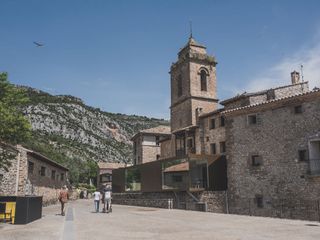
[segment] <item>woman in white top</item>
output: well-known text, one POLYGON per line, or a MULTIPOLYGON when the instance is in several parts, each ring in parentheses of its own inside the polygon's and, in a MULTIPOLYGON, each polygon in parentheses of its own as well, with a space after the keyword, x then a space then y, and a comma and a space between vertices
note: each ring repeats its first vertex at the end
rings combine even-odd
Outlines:
POLYGON ((99 206, 101 195, 101 193, 100 192, 96 190, 93 194, 94 198, 95 211, 98 213, 99 211, 99 206))

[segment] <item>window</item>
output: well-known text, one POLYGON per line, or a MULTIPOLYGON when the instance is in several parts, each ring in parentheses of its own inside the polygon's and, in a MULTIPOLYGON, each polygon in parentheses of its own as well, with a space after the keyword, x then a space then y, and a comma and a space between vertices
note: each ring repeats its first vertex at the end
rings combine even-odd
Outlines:
POLYGON ((225 120, 224 116, 221 116, 220 119, 220 125, 221 127, 225 126, 225 120))
POLYGON ((294 108, 294 113, 297 114, 301 114, 302 112, 302 106, 300 105, 296 106, 294 108))
POLYGON ((156 135, 156 145, 159 146, 160 145, 159 140, 160 140, 158 135, 157 137, 156 135))
POLYGON ((3 174, 0 174, 0 184, 2 182, 3 178, 3 174))
POLYGON ((298 153, 299 157, 299 161, 307 161, 308 160, 307 151, 308 150, 299 150, 298 153))
POLYGON ((183 178, 182 180, 182 175, 172 175, 172 181, 175 182, 182 182, 183 178))
POLYGON ((180 74, 177 79, 177 94, 179 98, 182 94, 182 77, 180 74))
POLYGON ((201 91, 207 91, 207 74, 205 70, 201 70, 200 74, 201 86, 201 91))
POLYGON ((226 146, 225 142, 220 142, 220 153, 225 153, 226 151, 226 146))
POLYGON ((61 173, 60 176, 60 180, 63 181, 64 181, 64 173, 61 173))
POLYGON ((46 168, 42 166, 40 171, 40 175, 43 176, 47 175, 45 174, 46 172, 46 168))
POLYGON ((188 148, 192 148, 193 146, 193 139, 191 138, 187 140, 187 144, 188 148))
POLYGON ((212 144, 210 144, 211 155, 212 154, 216 154, 216 144, 214 143, 212 144))
POLYGON ((28 161, 28 174, 33 174, 34 170, 34 163, 30 161, 28 161))
POLYGON ((160 159, 160 155, 158 153, 156 156, 156 160, 159 160, 160 159))
POLYGON ((251 162, 252 166, 261 166, 262 164, 262 157, 259 155, 252 155, 251 158, 251 162))
POLYGON ((248 115, 248 124, 251 125, 257 124, 257 115, 255 114, 251 115, 248 115))
POLYGON ((256 195, 255 197, 255 201, 258 208, 263 208, 264 206, 263 200, 263 196, 261 195, 256 195))
POLYGON ((210 139, 207 135, 206 140, 208 143, 210 140, 210 139))
POLYGON ((214 129, 215 127, 215 119, 213 118, 211 120, 210 118, 210 123, 209 126, 210 124, 210 129, 214 129))
POLYGON ((55 180, 56 172, 57 171, 53 170, 51 172, 51 179, 54 180, 55 180))

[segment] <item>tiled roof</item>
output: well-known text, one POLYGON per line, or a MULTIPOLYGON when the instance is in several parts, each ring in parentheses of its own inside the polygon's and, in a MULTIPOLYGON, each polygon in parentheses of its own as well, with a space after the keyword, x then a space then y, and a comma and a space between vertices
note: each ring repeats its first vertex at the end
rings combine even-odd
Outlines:
POLYGON ((308 92, 302 93, 301 93, 284 97, 275 99, 273 99, 263 102, 250 105, 242 107, 240 107, 223 111, 223 113, 228 113, 238 111, 240 110, 253 108, 259 106, 265 105, 276 102, 280 102, 289 99, 291 99, 302 96, 311 95, 319 92, 320 94, 320 89, 316 89, 308 92))
POLYGON ((135 134, 131 139, 131 140, 135 139, 138 135, 143 134, 149 134, 153 135, 151 134, 158 135, 170 135, 171 133, 171 128, 168 126, 161 125, 153 128, 151 128, 142 130, 135 134))
POLYGON ((169 167, 164 170, 163 172, 167 173, 168 172, 180 172, 189 171, 189 162, 185 162, 175 165, 169 167))
POLYGON ((127 166, 129 166, 124 163, 118 163, 102 162, 98 162, 98 167, 101 169, 113 169, 122 168, 127 166))
POLYGON ((161 125, 153 128, 147 129, 146 129, 139 131, 142 133, 153 133, 157 134, 155 133, 164 134, 170 134, 171 130, 172 129, 168 126, 161 125))
POLYGON ((290 86, 299 85, 308 84, 307 80, 306 82, 301 82, 296 84, 292 84, 283 86, 275 87, 277 88, 272 88, 260 91, 254 92, 249 93, 245 92, 241 94, 239 94, 231 98, 221 101, 220 104, 224 105, 231 102, 238 100, 245 97, 255 96, 258 95, 265 94, 269 91, 275 90, 288 87, 290 86))

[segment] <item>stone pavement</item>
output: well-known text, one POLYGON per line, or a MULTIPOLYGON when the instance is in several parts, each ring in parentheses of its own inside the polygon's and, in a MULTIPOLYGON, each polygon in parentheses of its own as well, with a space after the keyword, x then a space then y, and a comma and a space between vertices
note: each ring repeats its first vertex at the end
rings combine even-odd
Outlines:
POLYGON ((93 200, 79 200, 68 204, 67 213, 65 217, 58 215, 59 209, 58 205, 51 206, 43 208, 43 218, 27 225, 20 225, 0 224, 0 239, 7 240, 66 240, 86 240, 88 239, 93 240, 106 239, 110 240, 133 239, 163 239, 168 240, 173 239, 182 240, 193 239, 227 240, 238 240, 242 239, 249 240, 267 239, 270 240, 285 239, 296 240, 320 239, 320 223, 295 220, 289 220, 231 215, 218 214, 198 212, 178 210, 172 210, 126 206, 113 205, 113 213, 109 214, 93 212, 93 200))

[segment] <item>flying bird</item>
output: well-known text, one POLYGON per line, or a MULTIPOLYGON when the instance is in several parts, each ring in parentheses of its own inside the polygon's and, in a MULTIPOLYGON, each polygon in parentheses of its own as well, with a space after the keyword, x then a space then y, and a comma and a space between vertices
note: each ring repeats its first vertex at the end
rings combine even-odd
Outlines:
POLYGON ((34 41, 33 43, 38 47, 41 47, 45 45, 41 43, 40 43, 34 41))

